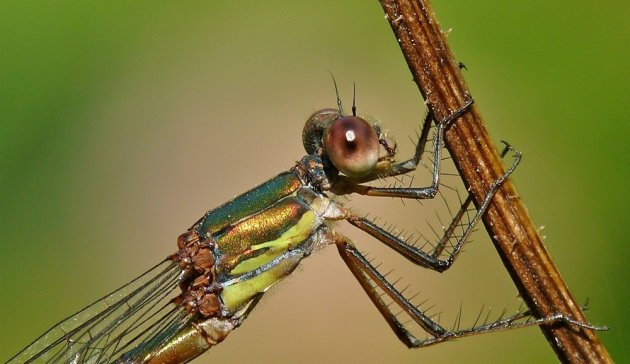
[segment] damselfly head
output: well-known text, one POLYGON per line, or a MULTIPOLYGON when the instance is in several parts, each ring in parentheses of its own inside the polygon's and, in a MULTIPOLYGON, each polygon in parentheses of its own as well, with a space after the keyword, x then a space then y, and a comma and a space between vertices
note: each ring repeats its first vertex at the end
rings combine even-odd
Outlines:
POLYGON ((304 126, 303 135, 303 141, 306 152, 311 155, 316 155, 323 158, 327 158, 337 170, 349 177, 357 178, 365 176, 373 172, 379 162, 385 160, 393 160, 396 146, 392 140, 384 137, 379 126, 371 124, 364 119, 355 115, 347 116, 342 115, 340 111, 335 109, 322 109, 311 115, 304 126))

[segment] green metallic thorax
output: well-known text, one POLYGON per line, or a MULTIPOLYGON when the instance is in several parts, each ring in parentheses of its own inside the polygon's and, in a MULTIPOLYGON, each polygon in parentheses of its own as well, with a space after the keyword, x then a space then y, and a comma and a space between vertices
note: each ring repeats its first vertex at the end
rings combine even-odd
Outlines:
POLYGON ((314 234, 323 221, 311 204, 317 193, 305 186, 295 173, 291 171, 279 175, 209 212, 197 225, 198 233, 214 244, 215 268, 216 281, 223 287, 219 295, 223 304, 223 314, 228 315, 241 309, 257 295, 262 293, 292 272, 303 257, 309 254, 312 249, 314 234))
POLYGON ((302 183, 298 177, 292 172, 283 172, 275 177, 208 212, 195 226, 195 227, 201 235, 212 234, 228 225, 248 216, 258 213, 284 197, 290 195, 302 187, 302 183))

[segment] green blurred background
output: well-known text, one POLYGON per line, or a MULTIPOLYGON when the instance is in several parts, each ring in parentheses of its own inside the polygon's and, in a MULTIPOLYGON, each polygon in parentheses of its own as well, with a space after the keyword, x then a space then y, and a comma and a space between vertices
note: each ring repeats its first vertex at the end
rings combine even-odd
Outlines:
MULTIPOLYGON (((174 250, 176 237, 208 209, 287 168, 302 155, 300 131, 305 118, 317 108, 335 106, 328 70, 335 74, 346 99, 350 97, 352 81, 357 81, 359 111, 379 117, 403 145, 414 131, 425 109, 377 1, 293 1, 185 2, 84 2, 4 1, 0 3, 0 318, 0 360, 6 359, 56 322, 125 282, 174 250)), ((568 1, 435 1, 434 6, 443 29, 453 28, 448 39, 457 57, 469 67, 465 75, 493 138, 508 140, 524 152, 524 160, 513 178, 537 224, 544 226, 547 246, 578 301, 590 300, 589 320, 613 328, 600 336, 618 362, 630 362, 627 342, 628 262, 628 159, 628 4, 618 0, 602 4, 568 1)), ((320 362, 408 363, 427 362, 552 362, 556 359, 537 328, 470 338, 412 352, 399 343, 331 248, 310 258, 296 275, 272 291, 244 324, 227 341, 196 361, 200 363, 237 363, 255 359, 259 363, 320 362)), ((446 313, 456 311, 461 303, 490 301, 499 310, 517 296, 488 239, 479 234, 456 266, 444 275, 401 267, 406 279, 446 313)), ((364 247, 393 267, 408 265, 371 241, 364 247)), ((370 211, 395 223, 410 216, 399 202, 396 209, 370 211)))

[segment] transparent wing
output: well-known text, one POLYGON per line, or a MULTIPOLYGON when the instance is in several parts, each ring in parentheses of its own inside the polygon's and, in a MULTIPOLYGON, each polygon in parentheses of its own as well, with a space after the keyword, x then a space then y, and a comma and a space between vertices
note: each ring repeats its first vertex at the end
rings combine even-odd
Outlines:
POLYGON ((182 272, 177 263, 166 259, 124 286, 57 324, 12 358, 7 363, 108 363, 117 359, 120 355, 145 342, 166 336, 160 335, 164 330, 177 331, 191 319, 191 315, 171 302, 179 283, 182 272))

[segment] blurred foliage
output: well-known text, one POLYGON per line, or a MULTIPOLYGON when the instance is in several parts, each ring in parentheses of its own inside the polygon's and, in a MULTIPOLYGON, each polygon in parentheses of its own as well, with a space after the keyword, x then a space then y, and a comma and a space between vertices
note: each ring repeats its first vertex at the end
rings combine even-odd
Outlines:
MULTIPOLYGON (((379 116, 405 143, 423 112, 423 105, 377 1, 332 1, 148 2, 0 1, 0 286, 4 295, 0 303, 0 358, 5 359, 56 322, 138 274, 174 249, 175 237, 207 209, 286 168, 299 158, 301 124, 310 111, 335 104, 328 72, 334 72, 347 98, 350 82, 357 81, 359 109, 379 116)), ((466 79, 494 137, 511 141, 525 157, 514 178, 535 221, 545 227, 547 245, 578 301, 590 300, 589 320, 613 329, 600 335, 617 362, 629 361, 624 331, 630 327, 623 304, 629 299, 627 285, 628 240, 626 210, 627 205, 629 116, 627 3, 617 0, 604 3, 463 1, 433 2, 443 29, 454 28, 449 37, 454 52, 467 66, 466 79)), ((279 288, 228 341, 197 362, 243 362, 253 357, 260 362, 428 362, 551 362, 555 358, 537 329, 466 339, 413 352, 399 344, 341 264, 321 262, 337 258, 328 253, 315 256, 300 274, 279 288)), ((488 275, 506 277, 486 238, 479 241, 462 257, 465 272, 449 285, 427 290, 433 283, 408 278, 430 298, 435 291, 462 293, 466 287, 494 289, 491 281, 479 279, 483 265, 494 268, 488 275), (483 258, 473 254, 486 248, 483 258)), ((496 294, 509 300, 515 292, 498 290, 496 294)))

